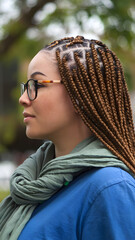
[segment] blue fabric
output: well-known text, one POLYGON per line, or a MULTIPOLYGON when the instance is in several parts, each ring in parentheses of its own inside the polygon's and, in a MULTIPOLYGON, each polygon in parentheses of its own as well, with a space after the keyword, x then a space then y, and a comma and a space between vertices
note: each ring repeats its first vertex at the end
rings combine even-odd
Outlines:
POLYGON ((64 187, 52 197, 36 208, 33 213, 31 218, 23 230, 18 240, 91 240, 135 240, 135 179, 130 174, 119 168, 113 167, 108 167, 104 168, 95 168, 82 174, 73 181, 67 186, 64 187))

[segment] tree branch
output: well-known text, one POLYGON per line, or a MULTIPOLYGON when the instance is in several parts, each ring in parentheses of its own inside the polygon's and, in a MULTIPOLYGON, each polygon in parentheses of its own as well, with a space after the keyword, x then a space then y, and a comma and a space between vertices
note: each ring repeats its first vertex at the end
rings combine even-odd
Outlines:
POLYGON ((3 54, 4 56, 11 48, 20 38, 26 31, 29 28, 33 26, 35 26, 38 24, 34 23, 34 22, 33 18, 36 13, 43 8, 46 4, 51 2, 55 2, 55 0, 38 0, 36 5, 22 13, 22 14, 18 20, 13 21, 10 25, 10 29, 8 34, 5 38, 0 41, 0 56, 1 58, 3 54))

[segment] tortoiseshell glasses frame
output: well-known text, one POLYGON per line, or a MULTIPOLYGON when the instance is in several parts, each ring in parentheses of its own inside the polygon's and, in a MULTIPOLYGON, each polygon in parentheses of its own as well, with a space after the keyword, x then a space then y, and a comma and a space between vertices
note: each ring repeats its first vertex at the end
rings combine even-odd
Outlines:
POLYGON ((38 91, 38 88, 44 87, 44 84, 47 83, 62 83, 62 81, 60 80, 40 80, 30 79, 25 83, 21 83, 21 97, 27 88, 27 93, 30 101, 32 101, 36 99, 38 91))

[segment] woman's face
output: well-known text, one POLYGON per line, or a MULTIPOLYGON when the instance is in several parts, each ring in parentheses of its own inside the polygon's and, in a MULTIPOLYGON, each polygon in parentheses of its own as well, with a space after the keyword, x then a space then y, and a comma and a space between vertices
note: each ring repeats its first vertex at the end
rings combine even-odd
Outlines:
MULTIPOLYGON (((66 132, 73 131, 74 124, 78 121, 78 115, 75 111, 71 101, 65 88, 63 84, 59 83, 46 83, 43 88, 39 88, 38 91, 37 97, 34 101, 30 101, 27 94, 27 91, 20 97, 19 102, 24 108, 24 112, 23 113, 24 117, 24 121, 26 125, 26 134, 29 138, 38 139, 43 139, 47 138, 53 141, 54 138, 62 136, 62 134, 66 134, 66 132)), ((51 59, 48 53, 44 51, 40 51, 32 60, 29 65, 28 70, 28 79, 32 78, 38 80, 60 80, 61 78, 56 64, 51 59)))

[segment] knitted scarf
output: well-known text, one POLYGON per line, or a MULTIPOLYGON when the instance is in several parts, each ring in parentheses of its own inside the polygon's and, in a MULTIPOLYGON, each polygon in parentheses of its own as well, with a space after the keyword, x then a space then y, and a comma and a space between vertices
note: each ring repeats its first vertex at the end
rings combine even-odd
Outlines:
POLYGON ((33 212, 37 205, 50 198, 54 194, 61 188, 62 188, 65 182, 71 182, 75 176, 79 175, 82 172, 86 171, 92 167, 106 167, 113 166, 122 168, 129 172, 129 170, 122 161, 121 161, 115 156, 95 137, 92 137, 85 140, 75 147, 71 153, 67 155, 58 157, 53 159, 54 155, 54 146, 52 142, 46 142, 38 149, 36 153, 32 155, 27 159, 26 159, 22 165, 18 167, 14 173, 11 178, 10 185, 10 194, 0 205, 0 239, 3 240, 17 240, 17 239, 25 225, 29 220, 33 212))

